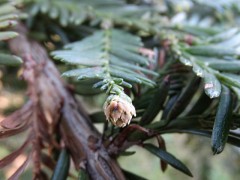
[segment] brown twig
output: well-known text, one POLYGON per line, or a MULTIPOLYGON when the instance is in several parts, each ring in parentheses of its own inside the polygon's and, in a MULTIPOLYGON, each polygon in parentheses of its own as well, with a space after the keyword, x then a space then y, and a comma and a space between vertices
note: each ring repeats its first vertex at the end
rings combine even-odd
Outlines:
POLYGON ((12 52, 22 58, 24 63, 23 78, 28 84, 28 93, 29 97, 32 102, 31 110, 32 110, 30 128, 33 135, 32 141, 32 145, 34 167, 35 179, 41 178, 43 173, 41 167, 41 151, 45 148, 51 149, 56 147, 57 142, 55 137, 59 127, 60 127, 60 137, 69 151, 77 169, 80 169, 80 165, 84 164, 86 170, 92 179, 125 179, 116 161, 109 156, 104 146, 99 142, 100 138, 99 134, 92 124, 89 118, 82 107, 76 100, 68 89, 66 84, 62 81, 56 68, 49 58, 44 48, 38 42, 27 39, 27 29, 22 25, 18 25, 16 30, 19 34, 18 37, 10 41, 9 45, 12 52), (93 137, 97 139, 96 144, 96 148, 89 147, 89 137, 93 137))

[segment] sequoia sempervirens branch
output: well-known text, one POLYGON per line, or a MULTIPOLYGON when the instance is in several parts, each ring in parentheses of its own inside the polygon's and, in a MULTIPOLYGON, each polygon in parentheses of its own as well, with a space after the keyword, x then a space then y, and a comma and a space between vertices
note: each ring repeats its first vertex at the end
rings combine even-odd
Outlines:
POLYGON ((34 166, 34 179, 43 179, 44 173, 42 170, 42 162, 41 157, 44 149, 48 149, 48 156, 51 157, 52 149, 61 147, 56 139, 57 133, 60 132, 61 142, 69 151, 76 168, 78 169, 82 168, 86 170, 92 179, 125 179, 120 168, 115 160, 109 156, 105 148, 101 143, 99 134, 91 123, 89 118, 83 109, 70 92, 65 83, 61 80, 60 75, 55 66, 49 58, 44 48, 37 42, 27 38, 27 30, 24 25, 17 25, 16 30, 19 34, 19 36, 9 42, 10 49, 15 54, 19 56, 23 59, 23 72, 22 76, 28 85, 28 90, 29 102, 21 109, 17 111, 12 115, 4 120, 1 124, 2 128, 1 131, 12 132, 8 136, 16 134, 28 128, 30 132, 29 138, 27 139, 32 145, 32 158, 34 166), (17 122, 14 128, 10 125, 18 115, 22 115, 21 122, 17 122), (22 113, 26 111, 26 115, 22 113), (15 130, 19 128, 19 132, 15 130))

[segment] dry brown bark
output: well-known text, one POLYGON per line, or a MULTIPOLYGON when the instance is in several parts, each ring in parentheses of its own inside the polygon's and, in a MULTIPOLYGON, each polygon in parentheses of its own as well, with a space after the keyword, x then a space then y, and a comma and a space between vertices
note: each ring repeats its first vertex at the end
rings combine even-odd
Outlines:
POLYGON ((67 147, 77 169, 84 168, 88 173, 92 179, 125 179, 121 170, 115 159, 111 158, 102 143, 100 134, 92 124, 88 116, 77 100, 76 100, 66 84, 62 80, 59 73, 47 54, 44 48, 37 42, 27 38, 27 29, 22 25, 18 25, 16 30, 20 35, 9 42, 10 50, 16 55, 20 56, 23 60, 23 72, 22 76, 28 85, 28 93, 29 99, 27 104, 10 116, 1 122, 2 129, 1 130, 0 138, 7 137, 29 129, 29 136, 27 140, 31 142, 31 156, 34 166, 34 179, 44 179, 44 174, 41 169, 42 163, 42 150, 47 148, 50 156, 54 148, 60 148, 60 144, 67 147), (58 142, 56 136, 60 133, 61 143, 58 142))

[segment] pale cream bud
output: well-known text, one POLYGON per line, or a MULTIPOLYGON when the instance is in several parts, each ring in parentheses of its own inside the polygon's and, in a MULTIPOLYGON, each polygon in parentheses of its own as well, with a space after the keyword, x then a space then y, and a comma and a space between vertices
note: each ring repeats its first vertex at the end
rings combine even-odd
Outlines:
POLYGON ((129 97, 124 94, 125 95, 111 95, 106 101, 104 105, 104 112, 108 121, 110 121, 116 126, 120 127, 124 127, 129 124, 132 118, 132 116, 136 116, 136 114, 135 107, 133 106, 131 101, 129 97))

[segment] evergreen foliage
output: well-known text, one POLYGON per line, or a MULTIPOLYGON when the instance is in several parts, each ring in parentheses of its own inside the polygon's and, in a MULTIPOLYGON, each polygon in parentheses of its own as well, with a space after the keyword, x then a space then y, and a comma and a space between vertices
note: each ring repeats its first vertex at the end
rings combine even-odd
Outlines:
POLYGON ((130 88, 133 86, 129 83, 135 83, 144 84, 153 87, 155 83, 147 78, 144 74, 145 73, 150 75, 157 76, 158 74, 141 66, 149 65, 149 60, 145 57, 139 54, 141 50, 142 43, 140 38, 132 35, 123 31, 115 30, 105 30, 103 31, 99 31, 81 41, 68 44, 65 47, 66 50, 59 51, 55 51, 52 53, 55 59, 60 59, 66 63, 71 64, 78 65, 79 69, 71 70, 63 73, 63 76, 70 77, 75 77, 79 80, 100 79, 92 86, 95 88, 99 88, 108 92, 112 94, 118 94, 123 93, 124 88, 120 87, 123 86, 130 88), (136 71, 142 72, 142 74, 137 73, 136 71))
MULTIPOLYGON (((100 165, 106 175, 100 178, 108 177, 110 160, 104 154, 114 159, 125 153, 127 148, 137 144, 160 159, 163 172, 168 164, 187 175, 192 176, 190 170, 178 159, 167 152, 164 141, 161 135, 168 133, 187 133, 210 137, 213 154, 218 154, 222 152, 227 142, 240 148, 240 135, 234 131, 240 127, 240 31, 236 24, 239 20, 240 8, 238 0, 225 0, 211 1, 189 0, 187 6, 182 5, 179 1, 172 0, 144 2, 146 1, 100 0, 21 0, 0 6, 0 40, 4 41, 19 35, 10 29, 25 12, 29 15, 23 23, 29 26, 29 31, 39 35, 43 34, 46 47, 46 42, 51 44, 52 48, 48 49, 51 56, 63 70, 62 76, 75 87, 75 94, 80 87, 79 95, 107 94, 104 107, 98 112, 88 114, 90 123, 84 112, 81 120, 75 121, 70 118, 64 123, 60 120, 53 120, 59 129, 47 135, 57 137, 56 143, 65 145, 60 148, 52 148, 60 154, 58 161, 54 160, 53 177, 67 176, 69 169, 69 158, 72 158, 79 173, 80 179, 95 178, 97 173, 92 170, 93 163, 88 158, 104 146, 104 150, 100 165), (69 132, 65 131, 60 126, 65 123, 71 131, 80 131, 79 142, 82 152, 89 152, 84 163, 80 157, 76 159, 76 141, 70 139, 70 143, 65 140, 69 132), (92 126, 97 123, 105 124, 103 132, 97 132, 92 126), (145 143, 145 140, 157 138, 159 148, 153 143, 145 143), (85 131, 94 132, 85 139, 85 131), (60 40, 53 39, 51 34, 57 36, 60 40), (136 110, 136 116, 130 121, 136 110), (81 122, 78 126, 72 122, 81 122), (85 165, 77 164, 78 160, 85 165), (107 120, 112 121, 111 125, 107 120), (179 12, 179 8, 184 10, 179 12)), ((9 54, 0 53, 0 64, 17 65, 22 62, 19 57, 10 54, 11 48, 0 47, 9 54)), ((67 106, 71 107, 75 100, 66 103, 62 102, 56 105, 56 109, 63 113, 67 106)), ((121 174, 130 179, 140 179, 140 177, 122 169, 121 174)), ((7 163, 5 158, 0 161, 0 167, 4 167, 7 163)), ((54 78, 49 77, 51 83, 59 87, 54 78)), ((72 106, 80 112, 84 110, 72 106)), ((53 154, 46 156, 52 160, 53 154)), ((25 61, 24 68, 29 68, 25 61)), ((49 143, 42 140, 40 144, 49 143)), ((111 176, 112 179, 123 178, 111 176)), ((37 37, 36 41, 43 44, 37 37)), ((44 163, 40 157, 39 162, 44 163)), ((8 130, 0 130, 4 133, 8 130)), ((115 175, 120 172, 111 173, 115 175)), ((4 123, 0 125, 4 128, 4 123)), ((26 81, 30 80, 25 77, 26 81)))
MULTIPOLYGON (((5 3, 7 4, 2 4, 0 8, 0 41, 4 41, 15 37, 17 36, 17 33, 13 31, 7 30, 6 29, 15 25, 16 25, 17 21, 18 18, 19 20, 19 14, 17 10, 12 4, 8 3, 9 4, 5 3)), ((11 55, 3 53, 5 52, 0 51, 0 64, 11 65, 18 65, 21 63, 21 59, 18 57, 11 55)))

